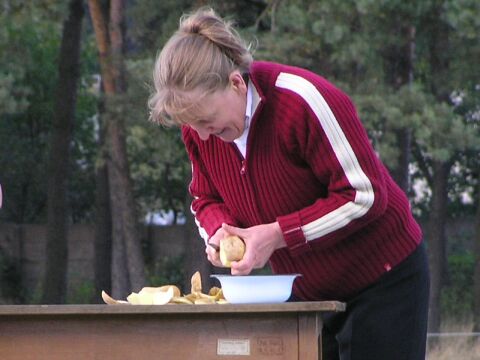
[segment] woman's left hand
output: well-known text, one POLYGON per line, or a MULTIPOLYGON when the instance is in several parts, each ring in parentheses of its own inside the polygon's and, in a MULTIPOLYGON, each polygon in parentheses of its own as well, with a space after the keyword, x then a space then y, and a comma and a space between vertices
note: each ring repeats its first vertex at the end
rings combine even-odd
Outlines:
POLYGON ((244 229, 225 224, 221 227, 229 234, 238 236, 245 242, 246 250, 242 260, 233 262, 231 264, 231 275, 247 275, 254 269, 263 268, 275 250, 286 246, 279 224, 276 222, 274 223, 259 225, 244 229))

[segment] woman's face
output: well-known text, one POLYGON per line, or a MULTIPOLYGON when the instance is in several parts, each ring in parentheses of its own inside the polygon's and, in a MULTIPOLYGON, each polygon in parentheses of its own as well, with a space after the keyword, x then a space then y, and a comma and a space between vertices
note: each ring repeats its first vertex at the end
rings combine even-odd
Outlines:
POLYGON ((202 140, 207 140, 211 134, 226 142, 231 142, 238 138, 242 135, 245 124, 245 120, 247 85, 238 71, 234 71, 230 76, 230 83, 225 90, 219 90, 205 97, 202 101, 202 103, 193 120, 187 122, 187 125, 197 132, 199 136, 202 140))

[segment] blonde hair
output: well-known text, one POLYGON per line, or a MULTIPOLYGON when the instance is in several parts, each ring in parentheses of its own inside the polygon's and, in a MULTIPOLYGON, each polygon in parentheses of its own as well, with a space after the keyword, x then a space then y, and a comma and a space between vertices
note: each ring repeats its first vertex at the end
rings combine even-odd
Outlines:
POLYGON ((229 83, 229 76, 233 71, 237 70, 244 74, 248 73, 251 64, 253 60, 249 48, 233 27, 231 23, 222 19, 211 9, 200 9, 192 14, 182 16, 178 30, 173 35, 165 45, 156 59, 153 76, 155 90, 149 100, 150 118, 154 122, 169 126, 183 123, 190 117, 200 105, 202 98, 218 90, 225 89, 229 83))

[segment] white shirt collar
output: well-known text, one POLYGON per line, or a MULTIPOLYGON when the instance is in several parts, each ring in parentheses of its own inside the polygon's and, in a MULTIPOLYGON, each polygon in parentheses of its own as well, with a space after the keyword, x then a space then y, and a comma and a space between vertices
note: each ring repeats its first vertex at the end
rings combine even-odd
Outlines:
POLYGON ((242 135, 238 138, 234 140, 234 142, 242 154, 245 159, 246 155, 246 148, 251 119, 255 108, 257 104, 254 104, 253 97, 253 85, 250 79, 247 86, 247 100, 245 114, 245 122, 244 129, 242 135))

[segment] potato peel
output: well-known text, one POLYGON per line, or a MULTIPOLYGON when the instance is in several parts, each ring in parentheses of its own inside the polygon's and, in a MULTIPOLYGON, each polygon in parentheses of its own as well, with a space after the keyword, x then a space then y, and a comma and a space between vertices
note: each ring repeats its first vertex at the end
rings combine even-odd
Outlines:
POLYGON ((222 304, 227 303, 223 295, 222 289, 214 286, 209 290, 208 294, 202 293, 201 273, 197 271, 191 278, 191 293, 182 296, 179 288, 174 285, 166 285, 158 287, 143 287, 138 293, 134 292, 130 293, 126 299, 127 301, 114 299, 104 291, 102 291, 102 298, 105 303, 109 305, 129 304, 132 305, 155 305, 178 304, 186 304, 191 305, 196 304, 200 305, 207 304, 222 304))
POLYGON ((202 287, 201 276, 199 271, 198 271, 194 273, 194 274, 191 278, 191 293, 195 293, 200 292, 202 291, 202 287))
POLYGON ((106 304, 113 305, 124 304, 128 303, 127 301, 117 300, 114 299, 110 296, 104 291, 102 289, 102 298, 106 304))

